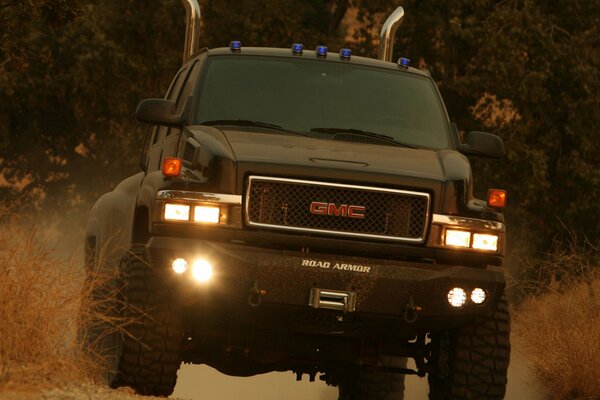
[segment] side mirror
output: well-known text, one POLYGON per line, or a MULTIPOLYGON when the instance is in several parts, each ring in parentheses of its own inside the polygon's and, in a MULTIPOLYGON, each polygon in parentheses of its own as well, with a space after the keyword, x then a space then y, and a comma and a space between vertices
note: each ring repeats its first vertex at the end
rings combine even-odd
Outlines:
POLYGON ((472 155, 493 158, 502 158, 504 155, 504 147, 503 140, 497 136, 489 133, 474 131, 467 133, 464 137, 464 143, 460 145, 460 152, 466 155, 472 155))
POLYGON ((150 98, 141 101, 138 106, 136 112, 136 117, 138 121, 155 125, 170 126, 175 126, 180 127, 183 123, 183 119, 181 115, 177 114, 175 102, 165 99, 150 98))

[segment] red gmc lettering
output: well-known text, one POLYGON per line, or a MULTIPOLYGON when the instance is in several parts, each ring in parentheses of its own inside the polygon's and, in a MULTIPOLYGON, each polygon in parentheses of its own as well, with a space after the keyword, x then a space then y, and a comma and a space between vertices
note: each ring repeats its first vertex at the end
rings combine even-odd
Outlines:
POLYGON ((361 219, 365 218, 365 214, 366 208, 363 206, 356 206, 352 205, 350 206, 343 204, 338 206, 334 203, 312 202, 310 205, 310 210, 311 214, 324 215, 346 217, 361 219))
POLYGON ((327 215, 331 215, 340 216, 346 217, 348 214, 348 206, 346 205, 341 205, 338 207, 333 203, 329 203, 328 208, 327 215))
POLYGON ((313 214, 323 215, 327 215, 327 203, 319 202, 312 202, 310 205, 310 212, 313 214))
POLYGON ((362 206, 349 206, 348 211, 348 217, 353 218, 363 219, 365 216, 365 212, 366 208, 362 206))

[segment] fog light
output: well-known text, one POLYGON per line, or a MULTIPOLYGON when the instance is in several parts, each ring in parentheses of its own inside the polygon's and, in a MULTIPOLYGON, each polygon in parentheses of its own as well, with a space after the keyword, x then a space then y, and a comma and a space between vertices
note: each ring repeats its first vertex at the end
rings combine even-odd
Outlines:
POLYGON ((187 268, 188 265, 186 260, 181 258, 178 258, 173 260, 171 265, 174 272, 178 274, 182 274, 186 272, 187 268))
POLYGON ((191 206, 183 204, 174 204, 166 203, 164 210, 164 220, 183 221, 189 221, 190 207, 191 206))
POLYGON ((448 293, 447 298, 449 303, 452 307, 459 308, 463 307, 466 304, 467 300, 467 293, 464 289, 456 287, 456 288, 451 289, 448 293))
POLYGON ((475 233, 473 236, 473 243, 472 247, 475 249, 484 250, 497 251, 498 247, 498 236, 490 234, 483 234, 475 233))
POLYGON ((195 280, 202 283, 209 281, 212 277, 213 273, 213 269, 211 264, 207 260, 199 259, 194 262, 192 266, 192 275, 195 280))
POLYGON ((466 247, 470 247, 471 234, 470 231, 460 230, 453 230, 447 229, 445 237, 445 245, 452 246, 466 247))
POLYGON ((212 206, 194 206, 194 222, 213 223, 218 223, 220 216, 220 208, 212 206))
POLYGON ((475 288, 471 293, 471 301, 475 304, 482 304, 486 301, 487 297, 487 293, 481 288, 475 288))

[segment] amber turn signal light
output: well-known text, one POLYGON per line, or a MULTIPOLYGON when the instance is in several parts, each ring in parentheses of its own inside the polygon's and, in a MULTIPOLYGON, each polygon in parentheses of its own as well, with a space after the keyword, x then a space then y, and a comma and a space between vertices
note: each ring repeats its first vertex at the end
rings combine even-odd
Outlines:
POLYGON ((175 177, 179 176, 181 172, 181 168, 182 164, 180 159, 176 158, 165 158, 163 162, 162 168, 162 172, 165 177, 175 177))
POLYGON ((497 189, 490 189, 488 192, 488 197, 487 202, 489 206, 497 208, 504 208, 506 205, 506 192, 505 190, 497 189))

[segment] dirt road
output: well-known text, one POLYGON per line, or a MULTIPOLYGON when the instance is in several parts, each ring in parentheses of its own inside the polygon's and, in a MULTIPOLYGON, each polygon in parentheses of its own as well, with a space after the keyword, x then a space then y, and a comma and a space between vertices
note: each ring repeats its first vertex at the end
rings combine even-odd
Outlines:
MULTIPOLYGON (((206 366, 183 365, 180 371, 178 383, 175 389, 174 396, 185 399, 195 400, 210 399, 231 400, 238 399, 243 395, 244 400, 337 400, 337 389, 328 387, 322 382, 309 383, 306 375, 302 382, 296 382, 293 373, 275 373, 249 378, 238 378, 226 376, 206 366)), ((550 398, 536 381, 518 341, 513 339, 513 345, 512 358, 509 370, 509 383, 505 400, 546 400, 550 398)), ((428 387, 426 378, 407 376, 406 400, 415 400, 428 399, 428 387)))

